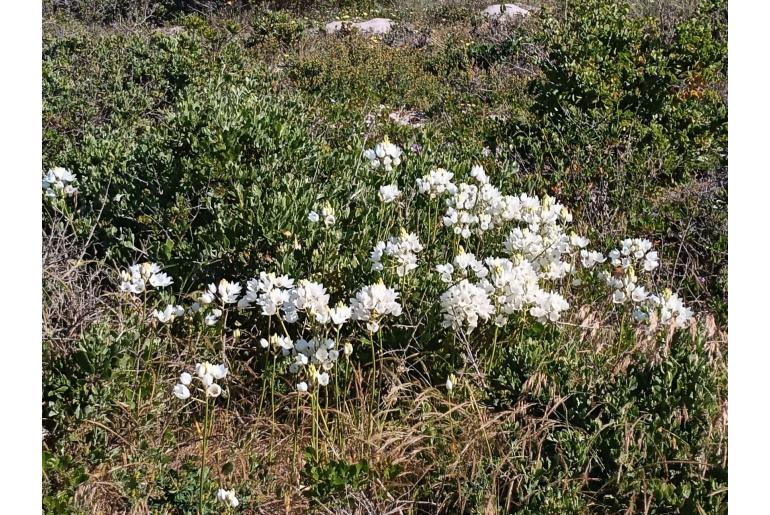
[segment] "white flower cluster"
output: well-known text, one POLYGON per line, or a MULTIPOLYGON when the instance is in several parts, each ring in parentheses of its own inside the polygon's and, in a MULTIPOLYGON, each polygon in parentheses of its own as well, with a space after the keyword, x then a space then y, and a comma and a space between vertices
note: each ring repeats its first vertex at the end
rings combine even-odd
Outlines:
POLYGON ((621 241, 620 249, 613 249, 608 255, 614 271, 604 270, 600 272, 600 276, 612 290, 612 301, 616 304, 624 304, 629 302, 634 305, 633 316, 637 322, 652 321, 651 315, 655 314, 658 322, 664 327, 672 323, 678 328, 685 328, 689 323, 693 316, 692 310, 684 305, 678 295, 668 290, 659 295, 650 293, 644 286, 639 284, 639 279, 636 274, 637 268, 649 273, 659 267, 659 260, 658 253, 652 249, 652 244, 649 240, 636 238, 632 239, 628 238, 621 241))
MULTIPOLYGON (((196 377, 201 384, 201 388, 207 397, 216 398, 222 394, 222 387, 213 381, 224 379, 228 373, 228 369, 224 364, 214 365, 208 362, 196 363, 195 370, 196 377)), ((188 399, 191 395, 189 388, 193 380, 193 376, 186 372, 180 374, 179 383, 173 388, 173 394, 178 398, 182 400, 188 399)))
POLYGON ((374 169, 382 168, 386 171, 391 171, 400 164, 401 160, 402 150, 394 144, 389 142, 386 136, 383 142, 377 144, 374 149, 368 149, 364 151, 363 155, 369 162, 370 166, 374 169))
POLYGON ((162 311, 155 309, 152 314, 157 318, 159 322, 164 323, 168 323, 173 322, 176 318, 184 315, 185 311, 182 305, 174 305, 170 304, 162 311))
POLYGON ((520 211, 521 200, 514 196, 502 195, 497 187, 489 183, 489 179, 481 166, 477 165, 471 169, 471 175, 477 184, 460 183, 457 188, 446 201, 447 209, 443 217, 443 224, 447 227, 451 227, 454 233, 468 239, 473 234, 481 235, 485 232, 516 218, 520 211))
POLYGON ((662 297, 653 296, 652 301, 659 309, 659 322, 665 326, 673 322, 677 328, 684 328, 688 326, 693 316, 693 311, 684 305, 683 301, 679 298, 677 294, 673 293, 669 290, 665 290, 662 297))
MULTIPOLYGON (((306 340, 301 338, 294 341, 291 351, 294 361, 289 367, 289 372, 293 374, 299 374, 307 367, 309 371, 308 377, 319 386, 327 386, 330 378, 328 372, 332 370, 340 355, 334 340, 326 338, 306 340)), ((305 393, 308 389, 307 382, 303 381, 296 385, 298 391, 305 393)))
POLYGON ((272 316, 278 314, 279 310, 288 305, 291 297, 291 292, 294 287, 294 280, 286 275, 278 276, 273 273, 260 272, 259 278, 253 278, 247 281, 247 289, 245 294, 238 302, 239 309, 246 309, 251 307, 255 302, 261 309, 261 313, 266 316, 272 316))
POLYGON ((121 283, 120 286, 120 291, 136 294, 144 293, 149 285, 157 289, 171 285, 173 282, 172 278, 165 273, 161 271, 161 267, 157 263, 144 262, 146 263, 132 265, 128 269, 120 272, 121 283))
POLYGON ((77 188, 74 186, 77 182, 77 177, 71 171, 61 167, 51 168, 43 177, 42 184, 42 189, 47 197, 70 196, 77 192, 77 188))
POLYGON ((457 187, 452 180, 454 175, 441 167, 430 171, 428 174, 416 180, 416 184, 419 192, 428 196, 432 199, 442 195, 446 192, 453 196, 457 191, 457 187))
POLYGON ((242 286, 237 282, 231 282, 225 279, 221 279, 217 286, 213 283, 209 284, 207 290, 200 296, 199 303, 206 305, 218 300, 223 304, 232 304, 238 302, 238 298, 242 290, 242 286))
POLYGON ((191 306, 191 312, 196 313, 203 309, 212 308, 205 314, 204 321, 207 326, 215 326, 223 314, 223 309, 229 304, 233 304, 238 302, 242 287, 239 282, 231 282, 225 279, 221 279, 218 284, 210 283, 207 288, 200 296, 198 301, 191 306), (215 302, 222 307, 216 307, 210 306, 215 302))
POLYGON ((541 321, 557 321, 564 310, 570 306, 561 294, 544 290, 539 284, 540 278, 531 262, 517 257, 514 262, 506 258, 489 257, 482 262, 472 254, 466 253, 461 249, 454 262, 436 266, 436 270, 445 283, 454 283, 454 275, 462 278, 443 293, 440 300, 442 309, 444 327, 450 327, 458 331, 466 327, 471 331, 478 326, 479 319, 487 321, 492 317, 496 325, 501 326, 508 322, 508 316, 516 312, 528 309, 531 316, 541 321), (475 284, 469 280, 470 271, 475 277, 475 284))
POLYGON ((386 204, 391 203, 400 197, 401 193, 399 189, 397 184, 392 184, 390 185, 384 185, 379 188, 378 196, 381 202, 386 204))
POLYGON ((285 318, 288 322, 293 323, 297 321, 298 317, 298 312, 304 312, 321 324, 327 324, 330 320, 330 310, 328 305, 330 297, 323 284, 303 279, 299 281, 298 286, 291 290, 289 304, 284 306, 285 318))
POLYGON ((392 236, 388 239, 387 243, 381 241, 376 244, 370 255, 370 260, 372 264, 372 271, 380 271, 384 269, 382 262, 383 256, 394 258, 396 262, 396 272, 399 277, 403 277, 413 270, 417 268, 417 259, 416 254, 422 251, 423 247, 419 241, 417 235, 413 233, 409 233, 402 229, 398 237, 392 236))
MULTIPOLYGON (((643 286, 638 284, 638 278, 636 274, 637 267, 649 273, 659 266, 658 253, 652 250, 652 244, 649 240, 636 238, 632 239, 628 238, 621 241, 621 248, 611 250, 608 255, 610 260, 610 264, 614 267, 613 272, 607 270, 601 271, 600 275, 613 291, 612 296, 613 303, 618 304, 629 302, 640 305, 649 301, 655 303, 652 295, 643 286)), ((634 317, 640 321, 647 318, 646 312, 637 307, 634 312, 634 317)))
MULTIPOLYGON (((583 249, 590 241, 575 234, 568 236, 565 232, 562 224, 569 223, 572 217, 568 210, 550 197, 546 196, 541 202, 539 198, 522 194, 512 202, 513 210, 512 220, 527 227, 517 227, 512 230, 504 242, 505 249, 511 257, 516 257, 528 260, 541 278, 555 280, 563 278, 573 270, 573 264, 562 259, 576 249, 583 249)), ((597 259, 602 257, 598 254, 597 259)))
POLYGON ((239 500, 237 498, 234 490, 227 490, 220 488, 217 492, 217 499, 218 501, 227 505, 232 508, 236 508, 239 504, 239 500))
POLYGON ((609 256, 612 265, 616 267, 622 267, 625 271, 635 263, 641 264, 643 269, 648 272, 653 270, 659 266, 658 252, 652 250, 652 244, 649 240, 637 238, 633 239, 628 238, 621 241, 621 248, 610 251, 609 256))
POLYGON ((461 331, 465 325, 471 330, 478 326, 479 319, 488 320, 495 312, 487 293, 484 289, 464 279, 453 285, 441 295, 440 300, 443 313, 442 327, 451 327, 455 330, 461 331))
POLYGON ((383 317, 388 315, 396 317, 400 316, 402 312, 402 307, 398 301, 398 293, 393 289, 386 286, 381 282, 366 286, 357 292, 355 298, 350 299, 353 320, 367 322, 367 329, 372 332, 377 332, 380 327, 380 322, 383 317))
POLYGON ((289 323, 296 323, 301 312, 308 314, 312 319, 320 324, 332 323, 336 325, 343 325, 351 318, 351 308, 339 302, 336 307, 330 308, 329 303, 330 297, 323 284, 302 279, 296 286, 293 279, 285 275, 277 276, 273 273, 260 272, 259 277, 248 281, 246 294, 238 301, 238 308, 243 309, 251 308, 254 303, 260 307, 261 314, 267 316, 281 315, 283 320, 289 323))

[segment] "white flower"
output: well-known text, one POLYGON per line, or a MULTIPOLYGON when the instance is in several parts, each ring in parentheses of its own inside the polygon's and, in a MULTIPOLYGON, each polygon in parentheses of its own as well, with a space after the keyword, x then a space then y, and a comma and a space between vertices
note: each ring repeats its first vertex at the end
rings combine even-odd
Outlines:
POLYGON ((162 323, 168 323, 173 321, 176 317, 184 315, 184 308, 179 305, 168 305, 163 311, 155 310, 153 311, 153 315, 162 323))
POLYGON ((70 196, 77 192, 77 188, 72 185, 77 182, 76 175, 64 168, 58 167, 49 170, 43 177, 42 184, 42 188, 47 197, 66 196, 70 196))
POLYGON ((339 303, 336 307, 329 310, 329 314, 333 323, 337 325, 341 325, 345 323, 349 320, 352 315, 352 311, 351 308, 341 303, 339 303))
POLYGON ((309 215, 308 216, 308 220, 313 223, 318 223, 320 219, 319 214, 315 211, 310 211, 309 215))
POLYGON ((146 262, 141 264, 137 264, 130 266, 128 270, 121 271, 120 275, 121 279, 120 290, 126 292, 137 294, 143 293, 147 288, 148 284, 157 288, 169 286, 173 283, 172 278, 165 273, 161 272, 160 266, 155 263, 146 262))
POLYGON ((269 343, 267 339, 263 338, 261 338, 260 341, 260 345, 261 347, 266 349, 269 347, 269 343))
POLYGON ((450 374, 447 378, 446 383, 446 387, 448 391, 452 391, 456 382, 456 379, 454 374, 450 374))
POLYGON ((382 168, 386 171, 391 171, 400 164, 401 160, 402 150, 397 146, 389 142, 387 136, 382 143, 378 143, 374 149, 368 149, 363 152, 364 158, 368 160, 371 168, 376 169, 382 168))
POLYGON ((580 251, 581 261, 582 264, 585 268, 590 269, 594 267, 598 263, 602 263, 606 261, 606 257, 599 252, 593 251, 588 251, 584 249, 580 251))
POLYGON ((219 282, 218 289, 218 293, 223 303, 236 303, 241 292, 242 288, 239 283, 232 283, 224 279, 219 282))
POLYGON ((583 249, 590 243, 590 240, 584 237, 580 236, 573 232, 570 236, 570 244, 575 247, 583 249))
POLYGON ((228 505, 232 508, 235 508, 240 504, 235 494, 235 490, 227 490, 220 488, 217 492, 217 500, 223 503, 228 505))
POLYGON ((353 351, 353 347, 351 343, 347 342, 346 342, 343 347, 343 351, 345 355, 349 357, 352 353, 353 351))
POLYGON ((215 300, 216 296, 216 286, 211 282, 208 286, 208 290, 201 294, 200 299, 199 297, 200 304, 206 305, 211 303, 215 300))
POLYGON ((174 395, 181 400, 184 400, 190 397, 190 392, 188 388, 185 384, 176 384, 173 390, 174 395))
POLYGON ((322 386, 327 386, 329 383, 330 376, 327 372, 323 372, 321 373, 316 373, 315 378, 319 385, 322 386))
POLYGON ((307 383, 303 381, 303 382, 298 383, 296 386, 297 391, 301 393, 304 393, 308 391, 308 387, 307 383))
POLYGON ((396 183, 391 185, 384 185, 379 188, 379 199, 384 203, 390 203, 397 199, 401 194, 396 183))
POLYGON ((401 305, 398 302, 398 293, 393 289, 386 286, 381 282, 366 286, 357 292, 356 297, 350 299, 353 320, 369 322, 371 332, 376 332, 379 328, 378 320, 382 317, 390 315, 396 317, 400 316, 402 311, 401 305))
POLYGON ((651 271, 659 266, 659 262, 658 253, 655 251, 651 251, 646 254, 644 258, 643 267, 645 271, 651 271))
POLYGON ((228 370, 224 364, 217 365, 210 365, 208 368, 208 373, 212 375, 215 379, 220 380, 227 376, 228 370))
POLYGON ((180 375, 180 383, 185 386, 191 385, 192 377, 189 373, 185 372, 180 375))
POLYGON ((222 310, 215 308, 210 313, 206 315, 204 320, 207 326, 211 326, 217 325, 216 324, 223 313, 222 310))
POLYGON ((172 278, 165 273, 161 272, 160 273, 154 274, 150 277, 149 281, 152 286, 157 288, 162 287, 170 286, 173 282, 172 278))
POLYGON ((222 388, 218 385, 214 383, 214 384, 209 385, 206 390, 206 394, 210 397, 215 398, 221 395, 222 392, 222 388))
POLYGON ((435 269, 440 275, 441 280, 445 283, 452 283, 452 275, 454 272, 454 266, 450 263, 446 264, 442 264, 436 265, 435 269))

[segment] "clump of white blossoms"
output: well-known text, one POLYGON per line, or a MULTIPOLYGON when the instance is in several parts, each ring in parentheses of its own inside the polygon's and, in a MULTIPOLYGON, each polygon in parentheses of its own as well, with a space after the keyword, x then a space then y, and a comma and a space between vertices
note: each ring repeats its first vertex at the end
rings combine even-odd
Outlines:
POLYGON ((374 169, 378 169, 382 168, 386 171, 391 171, 400 164, 401 160, 402 151, 399 147, 392 143, 391 144, 386 136, 383 142, 377 144, 374 149, 368 149, 364 151, 363 155, 369 162, 370 166, 374 169))
POLYGON ((461 183, 456 192, 447 199, 447 212, 443 223, 465 239, 473 234, 482 235, 493 228, 514 225, 504 243, 508 258, 491 256, 479 259, 461 249, 452 262, 436 266, 436 271, 443 282, 453 285, 441 297, 443 324, 457 331, 466 329, 472 331, 482 321, 492 320, 498 326, 505 325, 513 313, 524 311, 541 322, 557 322, 570 305, 562 293, 554 290, 561 280, 574 271, 574 263, 579 259, 589 268, 606 259, 600 253, 586 250, 589 240, 574 233, 567 235, 564 226, 572 221, 572 216, 564 206, 547 196, 542 199, 524 194, 516 196, 502 194, 490 181, 482 167, 474 166, 470 174, 477 184, 461 183))
POLYGON ((344 324, 349 321, 352 315, 352 309, 348 306, 341 302, 340 302, 334 307, 329 310, 329 315, 333 324, 340 326, 344 324))
POLYGON ((286 275, 278 276, 273 273, 260 272, 259 277, 250 279, 247 283, 247 289, 245 295, 238 301, 238 307, 242 309, 250 308, 255 302, 261 309, 261 314, 267 316, 272 316, 278 314, 280 309, 291 309, 290 304, 291 294, 294 287, 294 280, 286 275))
POLYGON ((483 233, 514 219, 519 215, 521 200, 514 196, 502 195, 498 189, 490 183, 488 177, 481 166, 475 165, 471 171, 471 176, 477 184, 460 183, 454 192, 449 192, 450 196, 446 201, 447 209, 443 217, 443 225, 452 228, 453 232, 464 238, 468 238, 473 234, 482 235, 483 233))
POLYGON ((328 323, 330 319, 330 311, 328 305, 330 297, 323 284, 303 279, 299 281, 299 285, 291 290, 289 302, 285 305, 284 310, 285 314, 284 318, 291 323, 295 322, 298 318, 297 312, 302 311, 306 313, 319 323, 324 324, 328 323))
POLYGON ((633 239, 628 238, 621 241, 621 248, 610 251, 609 256, 612 265, 616 267, 621 267, 625 270, 634 264, 640 264, 645 271, 651 271, 659 266, 658 252, 652 250, 652 244, 649 240, 637 238, 633 239))
POLYGON ((202 304, 209 304, 218 299, 223 304, 232 304, 238 302, 242 287, 239 282, 231 282, 225 279, 221 279, 217 286, 213 283, 209 284, 207 289, 200 297, 199 302, 202 304))
POLYGON ((441 295, 440 300, 443 315, 442 326, 452 328, 457 331, 462 331, 466 325, 470 332, 478 326, 479 319, 488 320, 495 312, 487 293, 484 289, 464 279, 453 285, 441 295))
MULTIPOLYGON (((228 375, 228 369, 224 364, 214 365, 208 362, 195 364, 195 378, 200 382, 200 389, 206 397, 216 398, 222 394, 222 387, 214 382, 223 379, 228 375)), ((179 382, 173 389, 173 393, 178 399, 185 400, 191 396, 190 387, 194 379, 191 374, 185 372, 180 375, 179 382)))
POLYGON ((172 278, 165 273, 161 271, 161 267, 157 263, 144 262, 146 263, 132 265, 128 269, 120 272, 121 283, 120 288, 121 292, 126 292, 134 294, 139 294, 144 292, 148 289, 148 285, 157 288, 162 288, 171 285, 173 282, 172 278))
POLYGON ((378 196, 381 202, 386 203, 390 203, 394 201, 400 197, 401 193, 396 183, 395 184, 380 186, 378 196))
MULTIPOLYGON (((327 338, 314 338, 310 340, 299 338, 293 343, 292 354, 294 361, 289 367, 289 372, 293 374, 299 374, 307 369, 309 379, 320 386, 328 386, 330 377, 328 372, 332 370, 340 355, 334 340, 327 338)), ((298 392, 306 392, 308 388, 307 382, 303 381, 297 384, 298 392)))
POLYGON ((673 293, 669 290, 665 290, 661 297, 653 296, 652 302, 659 308, 659 322, 665 326, 672 323, 678 328, 684 328, 688 326, 693 316, 693 311, 684 305, 683 301, 679 298, 677 294, 673 293))
POLYGON ((76 193, 77 189, 75 185, 78 177, 69 170, 61 167, 57 167, 48 170, 43 177, 42 182, 42 189, 47 197, 70 196, 76 193))
POLYGON ((416 234, 407 232, 402 228, 399 237, 391 236, 386 243, 381 241, 376 244, 370 255, 370 260, 372 264, 372 271, 380 271, 384 269, 382 261, 383 256, 392 257, 395 261, 395 266, 396 272, 399 277, 403 277, 413 270, 417 268, 417 259, 416 254, 422 251, 423 247, 420 242, 416 234))
POLYGON ((153 311, 153 315, 162 323, 168 323, 173 322, 175 318, 183 316, 185 312, 184 307, 180 305, 173 305, 169 304, 163 311, 157 310, 157 309, 153 311))
POLYGON ((323 284, 303 279, 296 284, 293 279, 285 275, 278 276, 273 273, 260 272, 259 278, 254 278, 247 281, 247 289, 245 294, 238 302, 238 308, 243 309, 251 308, 253 304, 260 307, 262 316, 281 316, 283 320, 289 323, 294 323, 298 321, 300 313, 304 313, 312 320, 320 324, 327 324, 331 322, 337 325, 343 325, 350 317, 350 309, 341 304, 334 308, 329 307, 330 296, 323 284))
POLYGON ((235 508, 240 504, 237 498, 234 490, 227 490, 220 488, 217 492, 217 499, 218 501, 227 505, 232 508, 235 508))
POLYGON ((454 195, 457 191, 457 187, 452 180, 454 174, 442 168, 438 168, 430 171, 428 174, 416 180, 416 184, 419 192, 428 196, 432 199, 447 193, 454 195))
POLYGON ((639 284, 641 278, 637 276, 637 270, 649 273, 656 269, 659 265, 658 253, 652 249, 652 244, 648 239, 628 238, 621 241, 620 249, 613 249, 608 255, 613 271, 603 270, 598 274, 612 290, 612 303, 623 304, 629 303, 633 305, 633 318, 638 322, 649 321, 651 330, 659 324, 664 328, 672 324, 680 329, 688 326, 693 317, 692 309, 686 307, 678 295, 667 289, 661 294, 652 294, 644 285, 639 284))
POLYGON ((398 301, 398 293, 393 289, 384 285, 381 281, 374 284, 363 287, 357 292, 355 297, 350 299, 353 320, 367 322, 367 329, 372 332, 377 332, 380 327, 380 322, 384 316, 392 316, 397 317, 401 315, 402 311, 402 307, 398 301))

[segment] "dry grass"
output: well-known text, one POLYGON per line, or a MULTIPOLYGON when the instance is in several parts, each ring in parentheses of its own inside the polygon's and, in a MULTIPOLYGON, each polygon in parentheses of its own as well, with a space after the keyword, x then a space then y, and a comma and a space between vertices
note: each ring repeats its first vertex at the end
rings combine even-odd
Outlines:
POLYGON ((70 352, 74 344, 90 325, 101 318, 106 310, 110 309, 111 303, 107 297, 101 295, 105 274, 93 262, 85 261, 85 245, 77 242, 69 230, 64 219, 53 220, 43 234, 42 264, 43 280, 43 298, 42 321, 43 337, 53 352, 64 353, 70 352))

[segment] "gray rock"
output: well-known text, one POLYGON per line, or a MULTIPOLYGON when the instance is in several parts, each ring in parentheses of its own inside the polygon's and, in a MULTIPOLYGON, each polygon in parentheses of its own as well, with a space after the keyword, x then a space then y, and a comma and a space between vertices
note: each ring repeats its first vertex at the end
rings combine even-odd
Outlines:
POLYGON ((391 31, 393 25, 391 20, 386 18, 374 18, 369 20, 361 22, 350 22, 334 21, 330 22, 325 25, 325 30, 327 34, 333 34, 341 30, 345 26, 356 29, 365 34, 375 35, 386 34, 391 31))
POLYGON ((339 21, 334 21, 327 23, 325 26, 325 32, 328 34, 332 34, 337 32, 341 30, 343 26, 343 22, 339 21))
POLYGON ((521 17, 525 17, 529 16, 529 10, 523 8, 514 4, 492 4, 484 9, 481 14, 488 17, 498 19, 502 18, 510 20, 521 17))
POLYGON ((358 29, 365 33, 374 34, 386 34, 392 30, 392 20, 385 18, 374 18, 367 21, 353 24, 358 29))

